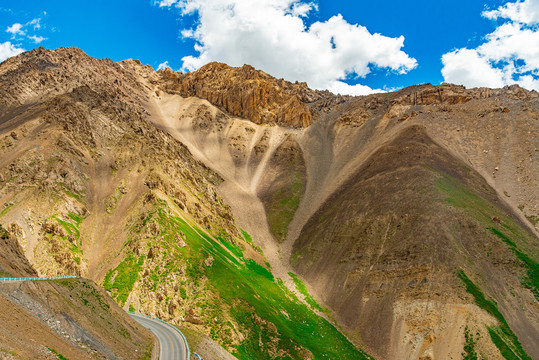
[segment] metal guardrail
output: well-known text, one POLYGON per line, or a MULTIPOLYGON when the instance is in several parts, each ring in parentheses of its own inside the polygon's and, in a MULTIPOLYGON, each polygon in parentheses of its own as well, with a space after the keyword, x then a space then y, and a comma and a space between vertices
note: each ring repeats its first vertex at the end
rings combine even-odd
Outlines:
POLYGON ((128 312, 128 313, 156 320, 169 326, 176 330, 182 337, 186 346, 187 350, 187 359, 189 360, 190 358, 190 351, 188 343, 183 333, 177 328, 173 325, 167 322, 155 317, 130 311, 125 311, 128 312))
MULTIPOLYGON (((30 281, 42 281, 51 280, 68 279, 77 278, 77 276, 57 276, 53 277, 18 277, 4 278, 0 278, 0 282, 9 282, 30 281)), ((190 351, 188 343, 183 333, 177 328, 171 324, 164 321, 155 317, 130 311, 127 311, 128 313, 145 317, 156 320, 169 326, 176 330, 180 334, 184 341, 187 351, 187 359, 191 358, 190 357, 190 351)), ((195 353, 194 355, 201 359, 199 355, 195 353)))
POLYGON ((0 282, 9 282, 28 281, 39 281, 52 280, 65 279, 78 278, 75 276, 58 276, 54 277, 28 277, 8 278, 0 278, 0 282))

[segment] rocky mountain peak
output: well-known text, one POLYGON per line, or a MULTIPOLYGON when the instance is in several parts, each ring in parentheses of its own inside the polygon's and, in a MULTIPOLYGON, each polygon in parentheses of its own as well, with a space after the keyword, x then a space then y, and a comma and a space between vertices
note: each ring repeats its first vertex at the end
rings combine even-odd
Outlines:
POLYGON ((87 87, 113 93, 123 99, 132 98, 131 100, 142 101, 142 94, 147 92, 140 77, 147 77, 155 73, 150 66, 144 66, 133 60, 129 60, 117 63, 109 59, 96 59, 89 56, 80 49, 75 47, 48 50, 41 47, 6 60, 0 66, 0 115, 22 105, 27 105, 52 99, 57 96, 68 93, 79 87, 87 87))
POLYGON ((274 78, 263 72, 248 65, 242 67, 234 68, 222 63, 213 62, 206 65, 196 71, 186 74, 181 81, 180 92, 183 96, 195 96, 206 99, 217 106, 222 107, 231 114, 249 119, 258 124, 276 124, 291 127, 308 127, 313 121, 313 114, 305 101, 305 93, 313 92, 303 83, 292 83, 274 78))

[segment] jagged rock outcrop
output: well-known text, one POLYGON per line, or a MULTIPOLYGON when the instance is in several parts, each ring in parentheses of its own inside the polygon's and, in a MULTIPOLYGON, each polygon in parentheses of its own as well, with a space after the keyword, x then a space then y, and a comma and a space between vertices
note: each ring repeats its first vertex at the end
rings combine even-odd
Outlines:
POLYGON ((249 119, 258 124, 275 124, 287 127, 308 127, 313 121, 313 114, 306 102, 311 102, 320 95, 309 89, 305 83, 292 83, 282 80, 275 79, 267 74, 248 65, 238 68, 232 68, 225 64, 219 63, 211 63, 204 66, 195 72, 186 74, 182 79, 180 87, 182 96, 195 96, 206 99, 212 103, 223 108, 231 114, 249 119))
POLYGON ((505 96, 512 99, 518 100, 522 100, 534 98, 539 95, 535 92, 531 92, 524 89, 517 85, 509 86, 502 89, 479 88, 467 89, 461 85, 457 85, 444 83, 436 87, 430 84, 414 86, 404 89, 396 93, 400 95, 392 101, 393 104, 410 105, 452 105, 463 104, 473 99, 477 100, 489 98, 493 96, 505 96))

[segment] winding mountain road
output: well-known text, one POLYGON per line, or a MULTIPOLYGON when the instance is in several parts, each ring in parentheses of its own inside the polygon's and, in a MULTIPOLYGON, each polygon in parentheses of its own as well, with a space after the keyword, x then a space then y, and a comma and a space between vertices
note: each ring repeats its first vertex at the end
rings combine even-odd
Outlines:
POLYGON ((182 333, 175 327, 159 319, 140 314, 129 312, 130 315, 139 323, 153 332, 159 341, 160 345, 160 353, 159 360, 189 360, 189 348, 186 340, 182 333))
MULTIPOLYGON (((155 318, 149 316, 128 311, 129 315, 140 324, 152 331, 159 341, 160 349, 159 360, 189 360, 190 352, 187 341, 182 333, 175 327, 159 319, 155 318)), ((0 278, 0 282, 42 281, 77 278, 74 276, 57 276, 55 277, 22 277, 0 278)))

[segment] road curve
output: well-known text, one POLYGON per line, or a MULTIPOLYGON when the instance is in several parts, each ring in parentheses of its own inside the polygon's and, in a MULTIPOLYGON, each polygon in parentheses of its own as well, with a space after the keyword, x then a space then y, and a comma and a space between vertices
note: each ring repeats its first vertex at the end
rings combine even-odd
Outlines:
MULTIPOLYGON (((190 354, 188 345, 186 340, 182 333, 175 327, 159 319, 136 313, 128 312, 130 316, 142 325, 152 331, 156 336, 160 344, 160 360, 188 360, 190 354)), ((76 276, 56 276, 54 277, 36 277, 0 278, 0 283, 5 282, 36 281, 54 280, 76 278, 76 276)))
POLYGON ((144 315, 130 312, 128 313, 139 323, 153 332, 157 338, 160 344, 160 353, 159 360, 189 360, 189 348, 183 334, 178 329, 167 323, 158 319, 144 315))

